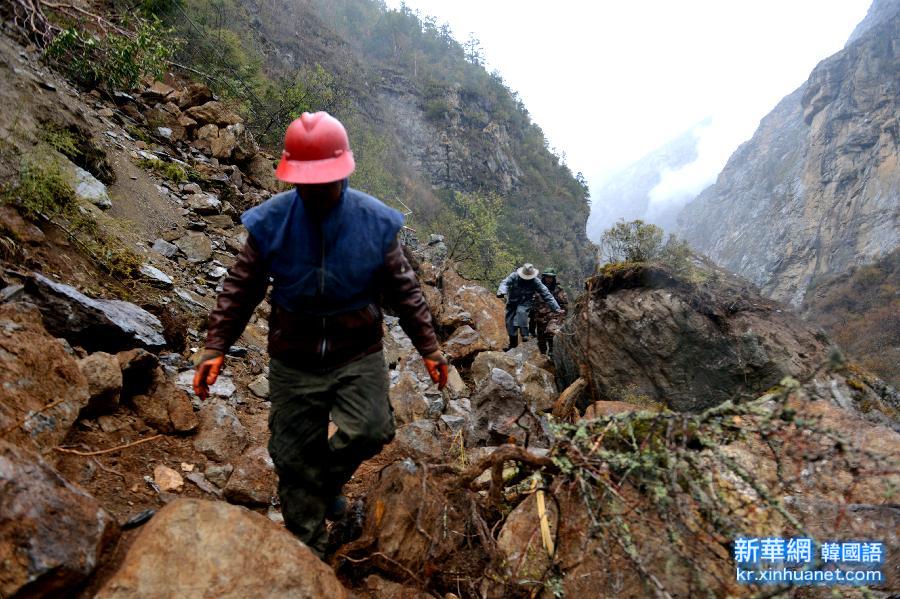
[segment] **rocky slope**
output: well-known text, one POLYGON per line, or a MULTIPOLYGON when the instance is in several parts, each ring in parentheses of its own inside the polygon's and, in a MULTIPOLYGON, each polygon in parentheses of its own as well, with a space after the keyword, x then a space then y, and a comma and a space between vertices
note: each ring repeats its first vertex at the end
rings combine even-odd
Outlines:
POLYGON ((896 41, 900 33, 900 4, 895 0, 875 0, 870 12, 843 50, 818 64, 805 84, 783 100, 761 123, 755 135, 735 152, 715 183, 688 205, 679 217, 679 231, 694 247, 728 269, 750 279, 769 296, 799 307, 811 282, 823 275, 836 274, 884 255, 900 244, 897 201, 900 196, 898 110, 900 55, 896 41))
POLYGON ((224 597, 500 597, 541 595, 643 597, 649 594, 746 596, 760 589, 735 585, 728 544, 737 534, 810 536, 818 541, 876 539, 886 543, 885 582, 874 590, 883 597, 900 589, 898 527, 890 493, 900 484, 895 396, 868 376, 818 367, 827 343, 735 278, 684 279, 652 267, 617 269, 592 281, 561 335, 556 378, 574 383, 559 394, 552 364, 529 343, 504 353, 503 305, 492 292, 457 275, 439 238, 418 242, 408 235, 407 247, 452 366, 448 388, 437 392, 412 344, 389 315, 385 322, 385 354, 398 430, 394 441, 360 469, 345 490, 353 501, 350 517, 332 527, 333 547, 325 564, 281 527, 275 474, 267 454, 266 302, 230 354, 207 403, 192 396, 190 357, 202 340, 203 321, 244 234, 235 221, 237 210, 269 194, 271 163, 240 130, 241 120, 209 98, 207 89, 183 81, 149 82, 132 95, 106 99, 79 92, 40 67, 35 55, 0 36, 0 95, 20 112, 0 111, 1 166, 12 179, 22 178, 21 159, 51 156, 76 185, 76 163, 42 139, 49 122, 69 132, 97 159, 81 167, 104 186, 106 211, 92 203, 97 194, 74 195, 75 211, 50 217, 24 210, 22 190, 4 196, 0 262, 0 584, 1 596, 153 597, 214 595, 224 597), (114 237, 132 253, 131 268, 114 270, 85 235, 114 237), (176 182, 166 176, 175 165, 194 180, 176 182), (84 234, 70 219, 88 217, 95 223, 84 234), (633 394, 605 393, 633 385, 633 394))

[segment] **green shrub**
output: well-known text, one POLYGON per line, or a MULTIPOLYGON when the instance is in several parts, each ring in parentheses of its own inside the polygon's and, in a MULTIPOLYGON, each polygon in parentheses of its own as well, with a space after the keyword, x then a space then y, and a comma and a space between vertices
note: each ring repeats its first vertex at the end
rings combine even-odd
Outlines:
POLYGON ((70 131, 53 123, 46 123, 40 134, 40 139, 68 158, 74 160, 82 155, 82 150, 78 145, 78 141, 75 135, 70 131))
POLYGON ((153 171, 171 182, 178 184, 187 182, 189 179, 188 171, 181 166, 175 163, 167 162, 154 158, 152 159, 142 159, 137 163, 142 168, 153 171))
POLYGON ((156 16, 149 19, 140 19, 134 32, 128 35, 110 33, 100 39, 89 32, 70 27, 60 32, 47 48, 45 55, 48 60, 75 82, 86 87, 101 87, 109 91, 133 89, 144 76, 160 77, 164 72, 175 49, 173 40, 169 38, 169 30, 163 28, 156 16))
POLYGON ((636 263, 657 262, 667 266, 677 273, 690 274, 693 266, 692 262, 693 254, 688 244, 672 234, 665 240, 663 230, 658 226, 638 220, 627 222, 621 220, 603 233, 599 246, 601 260, 611 263, 636 263))
POLYGON ((17 181, 2 193, 3 202, 15 205, 29 218, 33 220, 65 214, 73 209, 77 204, 75 193, 58 163, 49 159, 38 161, 31 158, 25 158, 22 163, 17 181))
POLYGON ((499 236, 499 223, 503 213, 503 199, 495 193, 455 193, 450 207, 446 209, 438 220, 439 231, 444 235, 448 249, 448 258, 458 264, 459 270, 464 277, 493 285, 515 268, 516 262, 510 250, 499 236))

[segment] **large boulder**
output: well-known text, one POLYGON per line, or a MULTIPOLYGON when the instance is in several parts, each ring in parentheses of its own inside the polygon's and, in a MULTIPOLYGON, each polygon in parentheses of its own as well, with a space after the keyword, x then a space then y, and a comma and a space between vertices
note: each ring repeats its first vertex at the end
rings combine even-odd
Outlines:
MULTIPOLYGON (((552 560, 542 539, 540 517, 534 497, 526 499, 508 515, 498 537, 502 579, 524 591, 549 572, 558 577, 565 596, 640 597, 655 596, 689 597, 702 587, 711 596, 751 596, 754 588, 735 584, 733 555, 728 545, 737 530, 744 537, 768 538, 812 537, 815 560, 823 542, 876 541, 884 544, 885 563, 877 565, 887 579, 873 591, 892 590, 900 583, 900 515, 889 499, 900 482, 895 456, 900 455, 900 435, 895 422, 883 415, 885 406, 876 394, 848 383, 841 375, 821 371, 815 379, 802 385, 790 379, 750 404, 728 404, 700 415, 675 415, 685 426, 672 427, 672 413, 656 415, 646 412, 605 417, 601 422, 582 421, 577 431, 563 432, 555 449, 555 462, 585 460, 599 477, 569 473, 548 481, 545 505, 553 548, 552 560), (704 440, 691 449, 694 438, 704 440)), ((519 595, 505 585, 504 596, 519 595)))
POLYGON ((191 83, 177 94, 178 105, 180 109, 185 110, 197 106, 205 104, 213 99, 212 93, 206 85, 202 83, 191 83))
POLYGON ((33 306, 25 303, 0 303, 0 429, 5 439, 45 454, 61 442, 90 398, 88 382, 74 358, 68 354, 62 343, 48 334, 42 325, 41 313, 33 306))
POLYGON ((201 263, 209 261, 212 257, 213 253, 213 248, 210 240, 204 233, 191 231, 175 241, 175 244, 184 254, 190 263, 201 263))
POLYGON ((444 351, 450 360, 461 360, 483 351, 490 349, 490 344, 482 337, 480 333, 468 325, 463 325, 457 329, 451 337, 444 343, 443 347, 444 351))
POLYGON ((234 151, 237 144, 237 140, 234 133, 229 126, 219 130, 218 135, 210 141, 210 149, 213 157, 221 160, 225 160, 229 159, 234 151))
POLYGON ((93 497, 66 481, 37 455, 0 439, 0 597, 35 597, 64 596, 92 573, 99 563, 104 550, 117 534, 117 527, 114 520, 93 497))
POLYGON ((265 517, 243 508, 225 503, 192 499, 177 499, 162 509, 143 528, 126 555, 121 566, 96 595, 97 599, 156 598, 182 597, 261 598, 292 597, 314 599, 325 597, 340 599, 348 595, 331 569, 290 533, 265 517))
POLYGON ((234 138, 235 142, 233 153, 233 157, 235 161, 243 163, 249 160, 258 153, 259 149, 257 144, 250 130, 242 123, 228 126, 227 129, 234 138))
POLYGON ((139 347, 154 351, 164 348, 166 343, 163 333, 163 325, 157 317, 132 303, 124 301, 90 298, 70 286, 55 282, 39 274, 34 274, 26 280, 25 290, 30 300, 40 309, 46 329, 52 334, 66 339, 74 345, 79 345, 90 351, 117 351, 139 347))
POLYGON ((729 399, 753 395, 770 388, 786 376, 804 379, 827 360, 828 341, 773 301, 762 298, 747 282, 720 270, 704 267, 693 276, 700 283, 673 274, 661 266, 639 265, 613 265, 588 282, 589 294, 576 304, 574 316, 567 321, 555 342, 554 359, 563 386, 568 386, 586 366, 596 399, 664 404, 677 411, 699 411, 729 399))
POLYGON ((530 342, 506 352, 491 351, 479 353, 473 361, 471 371, 476 386, 481 384, 487 379, 495 367, 511 375, 521 387, 523 396, 531 407, 536 411, 549 411, 558 395, 554 377, 544 366, 550 366, 548 359, 538 351, 536 343, 530 342))
POLYGON ((509 339, 505 326, 505 308, 503 302, 487 289, 464 279, 452 269, 447 269, 441 278, 444 298, 443 306, 441 312, 444 325, 458 326, 464 324, 470 324, 488 345, 490 349, 501 349, 507 345, 509 339))
POLYGON ((412 422, 399 427, 391 444, 401 449, 403 454, 413 456, 431 461, 440 461, 446 451, 447 439, 442 436, 438 426, 435 421, 426 419, 412 422))
POLYGON ((494 368, 487 379, 481 382, 470 400, 474 416, 466 433, 467 446, 496 445, 511 442, 527 446, 548 447, 548 440, 543 423, 523 395, 522 388, 510 374, 498 368, 494 368))

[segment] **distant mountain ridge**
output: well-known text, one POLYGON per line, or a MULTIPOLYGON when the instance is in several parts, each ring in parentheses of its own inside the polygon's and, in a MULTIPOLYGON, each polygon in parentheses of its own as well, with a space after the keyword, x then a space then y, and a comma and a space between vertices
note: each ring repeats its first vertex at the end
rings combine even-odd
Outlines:
MULTIPOLYGON (((663 171, 677 169, 693 162, 698 156, 698 138, 696 131, 707 122, 703 121, 691 128, 614 175, 597 190, 591 194, 592 209, 587 226, 589 238, 597 242, 604 231, 620 219, 628 221, 636 219, 648 220, 648 213, 651 204, 650 193, 661 182, 663 171)), ((662 225, 674 225, 676 214, 663 214, 662 225)))
POLYGON ((715 182, 680 212, 678 230, 693 246, 725 268, 749 278, 769 296, 799 307, 813 281, 879 258, 900 245, 900 186, 898 102, 900 95, 900 0, 876 0, 844 49, 817 65, 806 83, 782 100, 762 121, 752 139, 738 147, 715 182))

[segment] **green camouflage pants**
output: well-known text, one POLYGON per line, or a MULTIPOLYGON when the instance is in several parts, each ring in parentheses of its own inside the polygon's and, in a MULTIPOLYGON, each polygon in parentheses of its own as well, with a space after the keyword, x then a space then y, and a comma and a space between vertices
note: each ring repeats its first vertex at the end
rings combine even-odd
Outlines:
POLYGON ((377 454, 394 436, 393 415, 388 397, 388 377, 382 352, 377 352, 326 373, 302 371, 276 359, 271 360, 269 377, 271 405, 269 419, 270 438, 268 448, 279 477, 279 495, 286 527, 317 553, 322 554, 327 540, 325 517, 327 507, 363 461, 377 454), (329 415, 339 429, 329 440, 327 435, 329 415))

